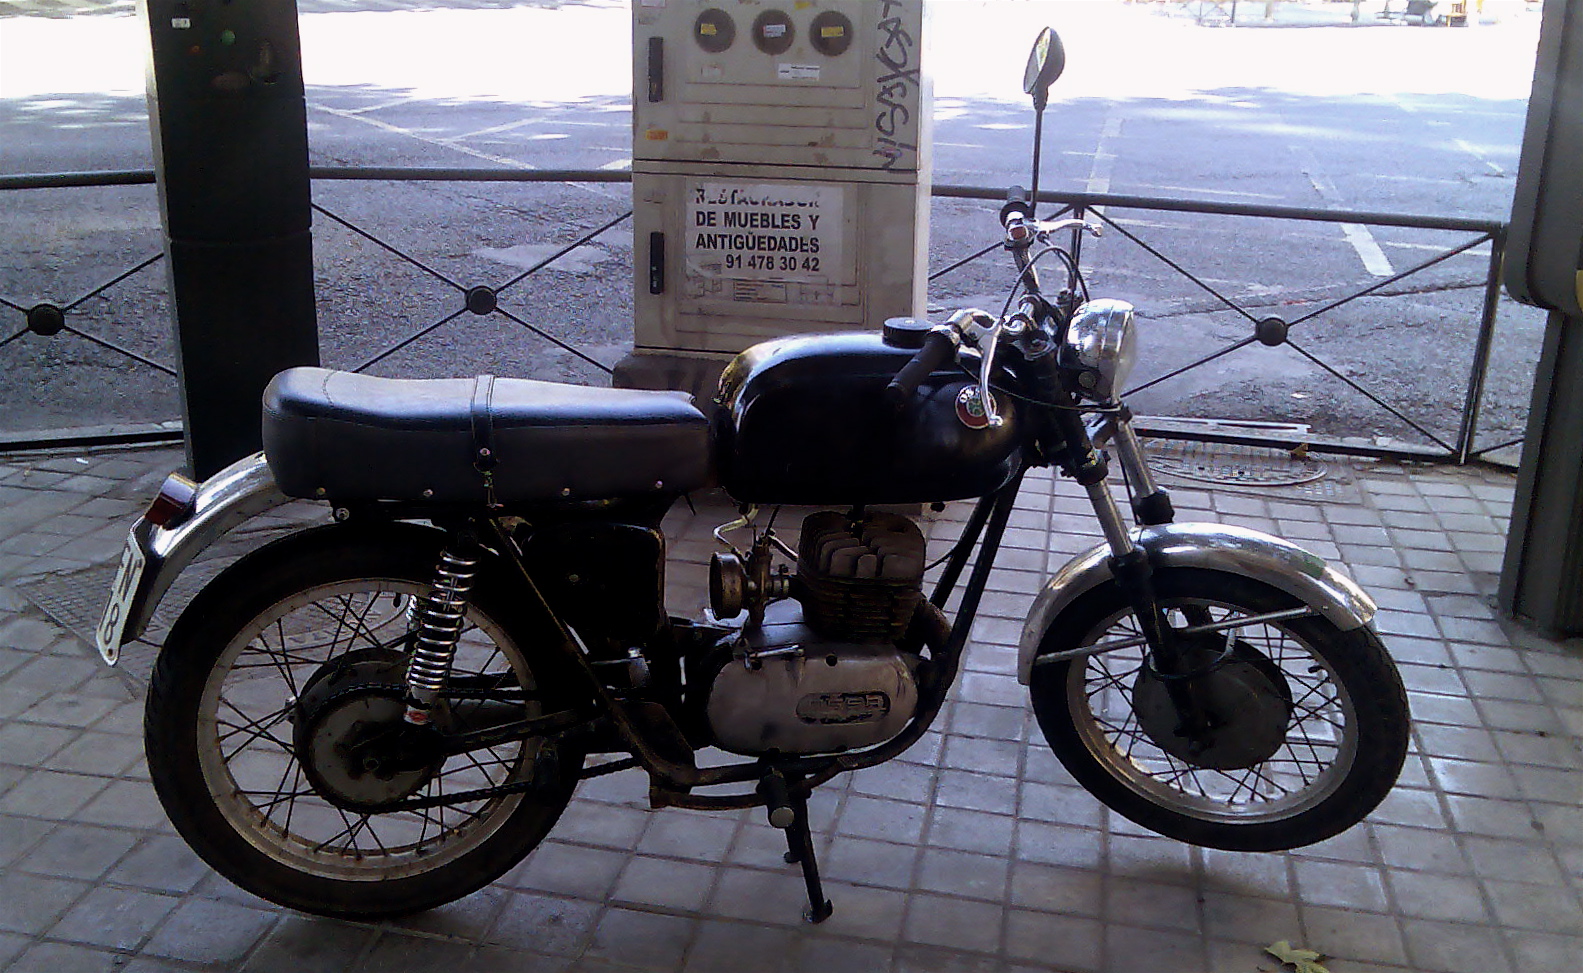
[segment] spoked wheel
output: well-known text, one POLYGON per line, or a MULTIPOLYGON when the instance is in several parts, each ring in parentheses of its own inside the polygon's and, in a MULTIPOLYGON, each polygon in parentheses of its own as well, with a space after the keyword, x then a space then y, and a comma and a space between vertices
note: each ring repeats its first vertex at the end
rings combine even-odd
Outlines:
MULTIPOLYGON (((210 865, 238 885, 275 902, 319 914, 368 917, 413 912, 450 901, 494 881, 541 841, 570 799, 581 760, 542 739, 512 740, 451 756, 438 755, 404 720, 404 680, 415 602, 428 592, 439 551, 437 531, 399 526, 370 529, 332 527, 293 536, 250 555, 220 575, 187 609, 167 640, 155 670, 145 717, 148 759, 157 794, 178 831, 210 865), (527 781, 531 788, 468 800, 456 796, 527 781)), ((486 576, 474 588, 445 703, 437 709, 437 722, 447 731, 465 732, 552 712, 532 672, 509 597, 486 576)))
MULTIPOLYGON (((1181 716, 1182 689, 1156 673, 1141 646, 1034 666, 1032 684, 1034 710, 1049 744, 1075 778, 1111 808, 1144 827, 1191 844, 1243 851, 1281 850, 1324 840, 1356 824, 1384 798, 1399 774, 1408 741, 1408 708, 1400 677, 1376 635, 1367 627, 1345 632, 1316 614, 1185 638, 1190 688, 1205 719, 1196 727, 1181 716)), ((1206 570, 1170 569, 1155 573, 1154 585, 1173 628, 1194 627, 1299 607, 1292 597, 1248 578, 1206 570)), ((1040 654, 1142 636, 1141 628, 1114 583, 1086 593, 1050 625, 1040 654)))

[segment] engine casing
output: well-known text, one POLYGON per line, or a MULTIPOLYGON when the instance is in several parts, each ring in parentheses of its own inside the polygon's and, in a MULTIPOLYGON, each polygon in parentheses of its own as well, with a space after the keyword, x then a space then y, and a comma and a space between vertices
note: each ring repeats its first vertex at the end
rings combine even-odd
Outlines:
POLYGON ((889 644, 860 644, 824 640, 804 622, 800 603, 789 598, 767 606, 763 625, 746 636, 749 655, 762 657, 752 666, 726 651, 709 688, 706 716, 718 747, 741 755, 761 755, 772 751, 794 755, 830 753, 874 746, 895 736, 906 726, 919 705, 916 672, 920 659, 889 644))

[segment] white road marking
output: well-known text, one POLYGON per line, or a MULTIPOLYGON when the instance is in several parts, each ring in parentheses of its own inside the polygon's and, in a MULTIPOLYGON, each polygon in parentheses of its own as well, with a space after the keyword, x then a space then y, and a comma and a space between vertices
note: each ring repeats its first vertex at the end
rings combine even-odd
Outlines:
POLYGON ((1102 194, 1110 191, 1113 168, 1117 157, 1114 150, 1114 144, 1121 136, 1124 120, 1112 107, 1107 114, 1106 120, 1093 155, 1093 161, 1086 185, 1086 189, 1088 193, 1102 194))
POLYGON ((1287 198, 1280 194, 1247 192, 1201 187, 1191 187, 1141 183, 1136 187, 1140 190, 1165 193, 1182 193, 1200 196, 1230 197, 1257 200, 1282 200, 1287 198))
MULTIPOLYGON (((1451 246, 1419 243, 1399 242, 1388 241, 1382 245, 1388 248, 1406 250, 1416 250, 1430 252, 1445 252, 1455 248, 1451 246)), ((1489 246, 1483 245, 1462 252, 1462 254, 1476 256, 1488 257, 1490 252, 1489 246)))
MULTIPOLYGON (((1102 194, 1110 192, 1112 175, 1116 158, 1115 143, 1120 139, 1124 121, 1112 105, 1107 111, 1107 116, 1092 158, 1090 173, 1086 182, 1086 192, 1102 194)), ((1085 273, 1093 268, 1091 262, 1086 256, 1080 262, 1081 268, 1085 273)), ((1091 209, 1097 215, 1103 215, 1103 207, 1096 206, 1091 209)))
POLYGON ((446 137, 445 141, 459 141, 487 135, 500 134, 527 125, 537 123, 543 120, 539 118, 526 118, 488 127, 462 135, 446 137))
POLYGON ((1453 140, 1453 145, 1483 162, 1491 171, 1492 175, 1503 177, 1507 174, 1502 167, 1490 159, 1475 147, 1463 139, 1460 138, 1453 140))
MULTIPOLYGON (((1395 272, 1389 260, 1367 227, 1360 224, 1340 223, 1344 238, 1354 248, 1368 273, 1378 277, 1391 277, 1395 272)), ((1344 201, 1338 189, 1322 171, 1316 158, 1306 147, 1292 145, 1292 151, 1297 157, 1301 168, 1315 190, 1328 205, 1339 207, 1344 201)))
MULTIPOLYGON (((456 143, 450 139, 426 135, 398 125, 313 102, 307 102, 309 108, 340 117, 362 122, 387 132, 405 136, 424 143, 502 166, 531 172, 540 168, 513 158, 497 155, 456 143)), ((602 185, 585 183, 568 183, 573 186, 606 199, 621 201, 627 201, 629 194, 625 193, 618 195, 602 185)))
POLYGON ((348 116, 354 116, 412 104, 421 104, 421 100, 410 96, 406 96, 358 108, 341 110, 348 116))
POLYGON ((1341 224, 1344 236, 1359 255, 1367 271, 1373 276, 1382 277, 1392 276, 1395 272, 1388 258, 1367 227, 1360 224, 1341 224))
POLYGON ((1414 185, 1438 185, 1463 186, 1467 184, 1465 180, 1440 178, 1432 178, 1419 175, 1397 175, 1373 173, 1360 173, 1357 178, 1385 182, 1395 182, 1410 183, 1414 185))

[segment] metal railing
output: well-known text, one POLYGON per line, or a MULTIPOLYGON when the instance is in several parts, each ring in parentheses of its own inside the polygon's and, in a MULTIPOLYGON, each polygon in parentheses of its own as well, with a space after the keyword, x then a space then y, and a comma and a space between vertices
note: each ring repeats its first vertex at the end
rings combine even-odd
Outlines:
MULTIPOLYGON (((1431 444, 1428 448, 1365 446, 1317 437, 1279 443, 1291 449, 1303 444, 1315 450, 1385 457, 1446 460, 1459 464, 1521 443, 1521 437, 1479 448, 1475 443, 1500 302, 1500 276, 1508 227, 1499 221, 1377 212, 1165 199, 1113 194, 1040 192, 1039 202, 1059 206, 1058 213, 1098 220, 1206 294, 1223 309, 1241 316, 1251 327, 1250 334, 1125 391, 1128 396, 1148 390, 1254 344, 1287 347, 1415 432, 1431 444), (1106 213, 1110 208, 1465 233, 1474 235, 1408 268, 1324 302, 1321 306, 1288 320, 1276 314, 1257 315, 1246 303, 1234 299, 1106 213), (1482 281, 1478 326, 1456 434, 1448 440, 1292 338, 1291 331, 1364 298, 1388 291, 1392 286, 1488 244, 1490 250, 1482 281)), ((984 200, 1003 200, 1005 191, 984 187, 936 186, 935 196, 984 200)), ((999 248, 998 242, 930 276, 932 281, 999 248)), ((1213 439, 1241 444, 1271 445, 1268 436, 1231 436, 1220 434, 1213 439)), ((1155 435, 1185 437, 1191 435, 1166 428, 1154 428, 1155 435)), ((1072 250, 1081 255, 1082 234, 1074 231, 1072 250)))
MULTIPOLYGON (((1307 446, 1320 451, 1465 463, 1521 442, 1520 438, 1481 448, 1476 442, 1500 299, 1499 270, 1506 240, 1506 226, 1498 221, 1154 198, 1107 194, 1041 192, 1039 202, 1101 222, 1207 298, 1212 310, 1235 314, 1251 326, 1249 333, 1128 391, 1142 392, 1257 344, 1285 347, 1364 398, 1426 441, 1422 447, 1366 444, 1310 436, 1299 442, 1248 433, 1204 433, 1172 428, 1168 423, 1142 423, 1154 435, 1257 445, 1307 446), (1315 303, 1320 306, 1289 319, 1257 312, 1248 300, 1240 301, 1133 228, 1109 214, 1112 210, 1315 222, 1473 234, 1471 238, 1444 249, 1407 270, 1315 303), (1386 295, 1401 282, 1486 245, 1491 249, 1482 282, 1477 331, 1454 434, 1445 435, 1341 370, 1291 333, 1362 298, 1386 295)), ((315 203, 317 214, 422 271, 461 299, 434 319, 353 366, 357 371, 370 368, 467 313, 500 316, 604 372, 611 368, 570 342, 499 305, 500 294, 631 217, 630 210, 607 221, 497 286, 468 285, 319 203, 315 203)), ((0 324, 0 350, 28 335, 51 338, 65 333, 172 377, 176 369, 72 323, 69 316, 84 303, 161 260, 162 253, 141 260, 74 300, 61 302, 0 299, 0 306, 22 314, 22 327, 13 331, 0 324)), ((453 168, 314 167, 312 177, 319 181, 485 182, 500 183, 623 183, 632 180, 629 172, 601 170, 536 170, 453 168)), ((150 170, 0 176, 0 191, 147 185, 155 180, 150 170)), ((180 435, 166 424, 155 428, 0 440, 0 450, 176 439, 180 435)), ((1002 201, 1003 188, 939 185, 932 190, 935 198, 1002 201)), ((1001 248, 997 242, 930 274, 938 280, 1001 248)))

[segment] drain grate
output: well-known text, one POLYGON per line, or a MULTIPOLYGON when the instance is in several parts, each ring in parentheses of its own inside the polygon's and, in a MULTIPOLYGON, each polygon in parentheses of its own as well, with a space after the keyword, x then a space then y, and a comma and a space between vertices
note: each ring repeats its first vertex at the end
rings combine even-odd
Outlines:
MULTIPOLYGON (((86 650, 96 661, 95 633, 119 564, 105 564, 67 574, 51 575, 12 585, 14 590, 83 642, 86 650)), ((212 561, 195 563, 177 579, 156 611, 143 640, 130 643, 123 647, 117 668, 140 695, 166 631, 184 606, 224 565, 212 561)))
POLYGON ((1146 445, 1151 470, 1162 478, 1272 498, 1326 502, 1361 502, 1361 495, 1347 466, 1330 464, 1283 449, 1174 440, 1147 440, 1146 445))
POLYGON ((104 609, 117 569, 116 565, 100 565, 64 575, 48 575, 38 579, 16 584, 14 588, 52 619, 91 646, 99 618, 104 609))
MULTIPOLYGON (((142 639, 123 646, 117 669, 126 676, 140 695, 167 630, 198 591, 227 566, 249 550, 324 518, 322 506, 299 503, 277 509, 223 538, 178 575, 155 612, 142 639)), ((64 574, 56 574, 14 583, 11 587, 56 622, 78 637, 95 660, 99 659, 95 644, 95 633, 120 564, 118 560, 64 574)))
POLYGON ((1151 457, 1151 465, 1157 472, 1216 485, 1279 486, 1295 486, 1310 483, 1326 476, 1328 470, 1323 465, 1307 458, 1299 459, 1287 454, 1276 456, 1228 456, 1219 451, 1199 450, 1184 455, 1167 457, 1156 454, 1151 457))

